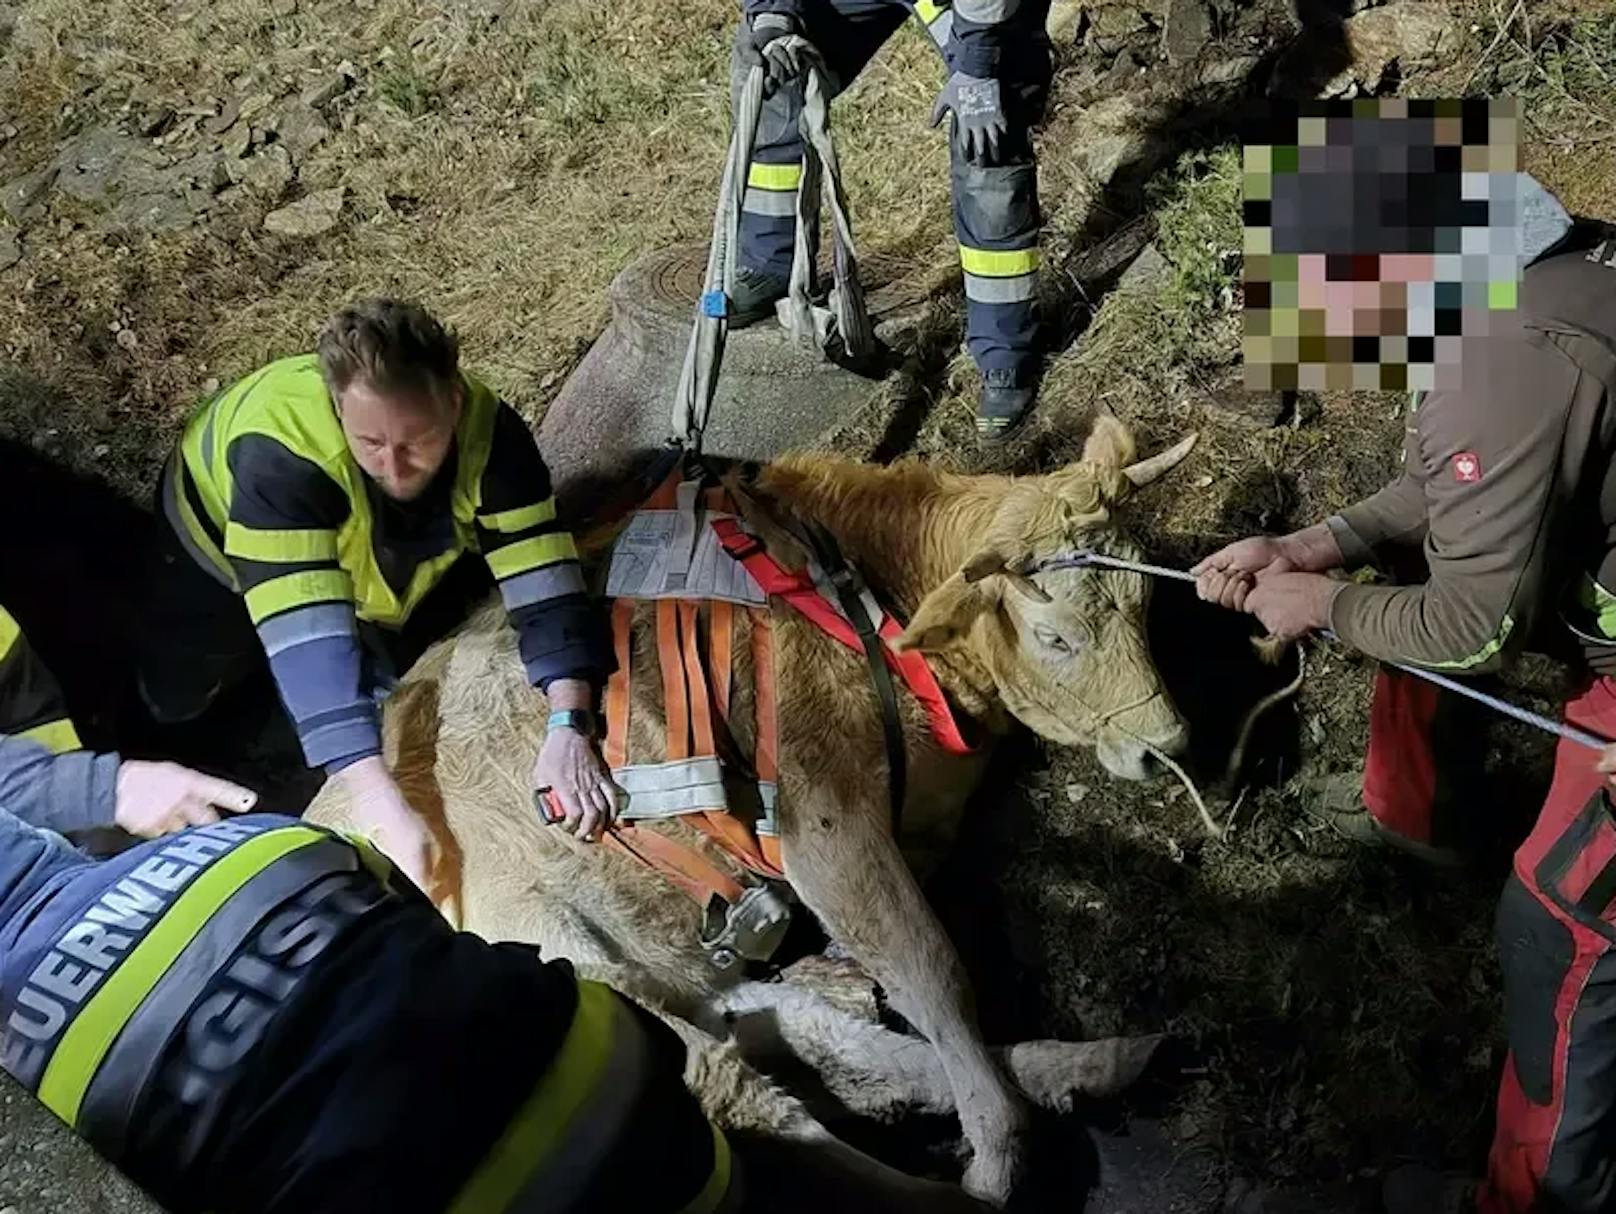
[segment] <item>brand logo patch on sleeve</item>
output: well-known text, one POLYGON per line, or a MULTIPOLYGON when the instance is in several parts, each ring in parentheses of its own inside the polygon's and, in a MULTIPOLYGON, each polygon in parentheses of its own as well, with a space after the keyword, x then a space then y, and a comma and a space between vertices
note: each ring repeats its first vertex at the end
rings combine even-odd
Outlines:
POLYGON ((1475 452, 1464 451, 1456 454, 1451 461, 1455 479, 1460 483, 1466 484, 1479 482, 1483 475, 1481 463, 1475 452))

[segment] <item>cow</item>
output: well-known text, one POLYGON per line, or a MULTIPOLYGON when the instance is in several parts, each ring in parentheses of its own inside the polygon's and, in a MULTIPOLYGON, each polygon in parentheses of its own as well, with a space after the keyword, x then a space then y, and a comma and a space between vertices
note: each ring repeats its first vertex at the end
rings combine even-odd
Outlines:
MULTIPOLYGON (((1145 634, 1149 583, 1135 572, 1069 567, 1038 571, 1039 562, 1085 550, 1138 557, 1112 515, 1131 493, 1181 460, 1194 439, 1140 462, 1126 425, 1106 414, 1097 421, 1078 460, 1044 476, 957 475, 911 459, 883 467, 815 454, 788 456, 756 470, 745 491, 777 512, 823 524, 852 563, 871 574, 907 625, 895 648, 925 653, 955 709, 986 741, 968 756, 944 752, 912 698, 901 705, 908 775, 901 848, 892 835, 881 713, 862 658, 783 606, 772 608, 779 706, 779 833, 789 886, 856 968, 822 966, 808 981, 718 983, 698 941, 696 906, 655 874, 615 851, 545 826, 534 811, 527 761, 541 743, 548 708, 525 682, 514 637, 492 604, 427 652, 396 689, 384 715, 385 747, 406 794, 435 827, 440 853, 431 892, 467 929, 489 938, 532 943, 655 1008, 697 1045, 721 1040, 741 1053, 698 1049, 692 1067, 735 1070, 773 1048, 817 1069, 825 1088, 854 1112, 888 1115, 905 1106, 957 1112, 971 1157, 961 1182, 970 1195, 1001 1205, 1024 1176, 1032 1102, 1066 1108, 1077 1092, 1115 1092, 1140 1074, 1156 1041, 1029 1042, 993 1052, 982 1042, 964 969, 916 878, 950 840, 994 740, 1019 722, 1055 744, 1093 747, 1107 770, 1127 780, 1149 776, 1154 756, 1183 752, 1188 731, 1154 666, 1145 634), (831 970, 880 987, 921 1039, 885 1029, 859 1000, 820 980, 831 970)), ((803 1110, 750 1112, 702 1090, 712 1075, 692 1079, 719 1120, 759 1118, 786 1135, 822 1133, 803 1110)), ((634 684, 632 731, 661 731, 661 687, 646 679, 634 684)), ((349 829, 341 791, 328 784, 307 814, 314 822, 349 829)), ((735 644, 736 696, 750 683, 746 644, 735 644)), ((708 845, 687 825, 663 827, 699 850, 708 845)), ((649 620, 635 620, 634 649, 651 642, 649 620)), ((771 552, 783 541, 764 530, 771 552)))

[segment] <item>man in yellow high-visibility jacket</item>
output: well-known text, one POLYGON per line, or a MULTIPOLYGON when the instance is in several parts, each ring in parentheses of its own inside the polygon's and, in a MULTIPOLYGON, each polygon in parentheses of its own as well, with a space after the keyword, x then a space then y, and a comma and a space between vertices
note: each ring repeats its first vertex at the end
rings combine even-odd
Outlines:
POLYGON ((190 721, 266 659, 308 762, 348 785, 361 825, 410 876, 424 886, 430 862, 429 833, 382 762, 377 701, 425 648, 460 621, 480 595, 496 585, 516 631, 528 676, 550 701, 549 731, 534 767, 535 787, 553 789, 566 814, 566 829, 592 840, 611 822, 619 793, 599 755, 594 705, 614 661, 604 615, 588 597, 572 537, 557 519, 549 476, 528 426, 486 386, 460 369, 457 339, 418 305, 379 298, 343 308, 326 324, 315 353, 276 361, 222 391, 193 417, 165 471, 161 491, 167 549, 137 630, 141 695, 159 723, 190 721))

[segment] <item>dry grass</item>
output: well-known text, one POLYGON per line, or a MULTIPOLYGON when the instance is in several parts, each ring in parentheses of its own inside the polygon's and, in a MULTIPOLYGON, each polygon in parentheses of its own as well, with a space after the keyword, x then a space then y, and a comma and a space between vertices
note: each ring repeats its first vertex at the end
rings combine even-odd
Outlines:
MULTIPOLYGON (((110 243, 87 226, 35 234, 41 265, 0 319, 0 341, 10 358, 71 397, 129 409, 164 434, 213 378, 228 380, 271 356, 307 346, 322 316, 355 294, 392 290, 424 299, 464 333, 469 359, 521 406, 536 414, 606 321, 606 286, 625 263, 649 249, 706 234, 727 133, 731 0, 682 4, 649 20, 634 10, 582 0, 469 4, 382 0, 372 3, 125 3, 94 5, 34 0, 20 5, 9 59, 0 74, 0 110, 23 129, 0 153, 0 181, 28 171, 48 156, 55 138, 131 105, 210 106, 214 98, 293 93, 346 60, 358 70, 358 87, 339 101, 334 134, 302 162, 294 195, 340 183, 351 193, 342 226, 317 242, 286 242, 259 229, 261 216, 280 199, 241 200, 204 230, 110 243), (120 318, 146 340, 132 352, 97 337, 120 318)), ((946 148, 924 125, 941 68, 920 30, 906 27, 836 109, 847 174, 867 246, 907 258, 948 237, 946 148)), ((36 417, 20 408, 11 422, 24 436, 36 417)))

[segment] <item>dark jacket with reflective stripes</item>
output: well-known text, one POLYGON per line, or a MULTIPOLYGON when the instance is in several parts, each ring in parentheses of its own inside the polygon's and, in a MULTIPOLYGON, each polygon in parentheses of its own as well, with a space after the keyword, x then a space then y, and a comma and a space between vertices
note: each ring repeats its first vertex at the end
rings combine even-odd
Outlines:
MULTIPOLYGON (((1026 57, 1029 32, 1041 39, 1049 6, 1048 0, 955 0, 950 4, 923 4, 921 8, 951 8, 952 16, 950 41, 944 52, 950 68, 981 78, 1000 78, 1008 71, 1013 73, 1026 57)), ((829 0, 743 0, 743 12, 748 18, 762 12, 780 13, 802 20, 805 12, 829 0)), ((902 6, 913 10, 918 6, 911 1, 902 6)))
POLYGON ((1363 564, 1395 545, 1422 546, 1430 574, 1425 584, 1409 586, 1346 585, 1333 600, 1331 626, 1348 643, 1372 656, 1462 672, 1486 672, 1563 614, 1600 670, 1616 672, 1616 552, 1616 242, 1575 230, 1524 271, 1516 310, 1491 312, 1488 335, 1463 338, 1460 387, 1423 393, 1408 425, 1403 475, 1387 488, 1330 520, 1349 567, 1363 564))
POLYGON ((415 503, 397 504, 383 495, 353 461, 314 356, 300 356, 272 364, 221 393, 190 421, 168 473, 164 511, 193 556, 220 581, 243 594, 310 765, 335 770, 380 751, 376 705, 365 677, 356 622, 398 629, 463 553, 476 550, 485 558, 520 638, 521 654, 531 680, 542 687, 562 676, 602 683, 614 664, 604 615, 588 597, 572 538, 556 518, 549 475, 530 432, 518 415, 478 381, 466 376, 466 400, 452 450, 435 481, 415 503))
MULTIPOLYGON (((568 1069, 553 1064, 580 1039, 580 989, 565 966, 541 964, 530 951, 457 933, 376 854, 282 816, 250 815, 143 844, 99 864, 0 809, 0 1064, 171 1210, 316 1214, 383 1208, 394 1214, 495 1209, 456 1201, 479 1177, 514 1117, 568 1069)), ((624 1014, 616 1000, 591 996, 605 1018, 624 1014)), ((599 1020, 582 1037, 610 1041, 599 1020)))
POLYGON ((60 832, 84 831, 113 825, 118 755, 83 751, 58 684, 28 642, 13 617, 0 606, 0 803, 32 825, 60 832))

